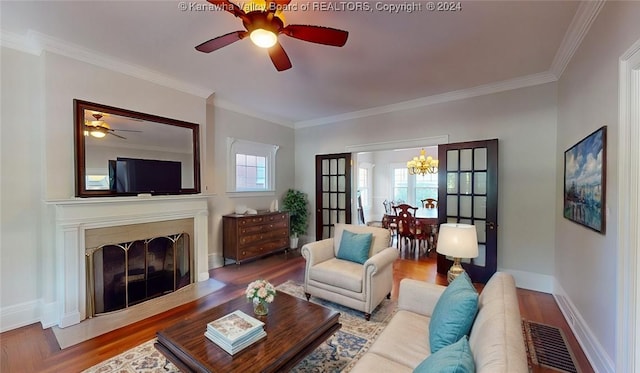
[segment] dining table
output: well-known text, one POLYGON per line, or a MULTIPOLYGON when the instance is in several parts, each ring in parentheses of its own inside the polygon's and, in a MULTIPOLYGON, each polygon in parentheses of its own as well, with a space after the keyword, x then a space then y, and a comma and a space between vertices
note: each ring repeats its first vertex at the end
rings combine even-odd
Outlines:
MULTIPOLYGON (((427 255, 434 249, 437 242, 438 218, 438 209, 434 208, 428 209, 419 209, 414 217, 416 221, 416 233, 418 237, 423 229, 427 230, 429 233, 426 240, 427 248, 427 255)), ((398 219, 397 215, 391 214, 383 214, 382 227, 392 231, 392 236, 397 238, 397 223, 398 219)))

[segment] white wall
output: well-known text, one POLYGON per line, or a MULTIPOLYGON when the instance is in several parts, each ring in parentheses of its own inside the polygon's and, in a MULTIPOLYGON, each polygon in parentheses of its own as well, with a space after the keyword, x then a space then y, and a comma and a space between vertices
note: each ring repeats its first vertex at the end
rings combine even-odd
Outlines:
MULTIPOLYGON (((165 87, 110 70, 52 53, 45 52, 42 57, 44 61, 44 88, 46 124, 43 131, 46 137, 45 162, 46 184, 45 199, 50 200, 71 198, 74 194, 73 99, 79 99, 121 108, 200 124, 201 134, 206 131, 206 99, 165 87)), ((201 145, 201 150, 207 149, 201 145)))
POLYGON ((0 272, 0 330, 4 330, 6 324, 10 325, 23 320, 28 324, 39 320, 40 275, 44 266, 40 261, 41 253, 41 227, 42 163, 40 121, 42 110, 42 72, 40 60, 36 57, 2 47, 0 54, 1 58, 0 159, 0 272))
POLYGON ((74 198, 73 98, 200 124, 202 192, 209 195, 209 263, 210 267, 221 265, 221 215, 232 212, 235 202, 258 208, 268 208, 271 200, 282 195, 286 189, 294 185, 293 130, 263 120, 214 107, 209 100, 124 74, 49 52, 36 56, 3 47, 1 52, 2 78, 2 108, 1 213, 0 284, 0 330, 6 330, 35 322, 54 308, 55 295, 54 218, 52 208, 45 201, 74 198), (277 191, 274 196, 230 200, 225 194, 226 182, 226 156, 224 143, 227 135, 281 145, 278 155, 277 191))
POLYGON ((586 342, 585 351, 589 354, 596 371, 614 372, 613 363, 616 359, 615 342, 616 318, 616 279, 618 212, 617 200, 618 196, 617 152, 618 138, 618 59, 640 36, 640 7, 637 2, 607 2, 558 83, 558 123, 556 159, 557 178, 556 189, 557 202, 555 211, 562 212, 562 176, 564 164, 563 152, 590 133, 603 125, 607 125, 606 208, 606 231, 604 235, 592 231, 559 216, 556 220, 556 251, 555 256, 557 289, 562 301, 576 317, 576 334, 586 342))
MULTIPOLYGON (((288 189, 294 187, 294 129, 283 126, 223 109, 218 108, 213 111, 213 125, 215 129, 215 137, 213 147, 215 158, 214 167, 217 171, 212 184, 214 193, 218 195, 212 207, 215 213, 210 219, 214 230, 209 242, 213 241, 215 250, 215 261, 214 266, 222 266, 222 215, 234 213, 236 205, 240 204, 258 210, 268 210, 273 199, 278 199, 282 209, 282 198, 288 189), (230 137, 267 144, 280 145, 276 155, 276 172, 275 182, 276 192, 272 195, 239 198, 226 193, 227 185, 226 171, 227 167, 227 148, 226 141, 230 137)), ((212 103, 215 107, 215 96, 212 103)))
MULTIPOLYGON (((554 243, 553 234, 557 215, 555 202, 556 184, 556 83, 549 84, 403 111, 296 130, 296 184, 298 188, 308 193, 311 201, 315 205, 314 154, 345 152, 346 146, 381 142, 407 140, 432 136, 449 135, 450 142, 455 142, 499 138, 499 205, 498 268, 514 271, 519 285, 550 292, 551 284, 550 276, 554 270, 554 243)), ((315 216, 312 216, 309 234, 314 235, 315 216)))

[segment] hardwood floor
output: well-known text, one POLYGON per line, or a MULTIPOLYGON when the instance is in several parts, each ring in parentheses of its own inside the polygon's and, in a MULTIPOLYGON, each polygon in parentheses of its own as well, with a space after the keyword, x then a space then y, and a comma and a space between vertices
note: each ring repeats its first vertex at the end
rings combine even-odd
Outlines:
MULTIPOLYGON (((222 289, 196 301, 178 307, 63 350, 60 349, 51 328, 43 330, 39 324, 34 324, 0 334, 0 371, 4 373, 17 372, 76 372, 81 371, 155 337, 157 331, 185 318, 194 311, 222 303, 242 294, 247 284, 258 278, 264 278, 277 285, 288 280, 302 282, 304 274, 304 260, 297 251, 275 255, 260 260, 239 265, 231 265, 210 271, 211 277, 226 284, 222 289)), ((522 318, 559 327, 564 331, 582 373, 594 372, 562 315, 552 296, 548 294, 518 289, 518 294, 522 318)), ((442 284, 446 284, 446 276, 437 275, 435 260, 423 257, 417 259, 404 255, 394 263, 394 285, 391 298, 396 299, 400 279, 409 278, 442 284)), ((550 373, 556 371, 544 369, 534 369, 534 373, 550 373)))

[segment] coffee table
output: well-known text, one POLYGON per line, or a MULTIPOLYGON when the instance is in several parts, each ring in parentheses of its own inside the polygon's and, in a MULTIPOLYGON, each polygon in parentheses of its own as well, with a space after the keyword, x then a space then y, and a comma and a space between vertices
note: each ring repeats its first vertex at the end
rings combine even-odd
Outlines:
POLYGON ((288 371, 340 328, 339 313, 328 308, 279 292, 276 296, 274 302, 269 305, 269 312, 267 316, 258 317, 253 314, 253 305, 243 296, 212 308, 198 312, 168 328, 158 332, 155 347, 182 371, 189 372, 273 372, 288 371), (207 323, 217 319, 236 310, 240 310, 263 321, 265 325, 266 337, 234 355, 229 354, 204 336, 207 323))

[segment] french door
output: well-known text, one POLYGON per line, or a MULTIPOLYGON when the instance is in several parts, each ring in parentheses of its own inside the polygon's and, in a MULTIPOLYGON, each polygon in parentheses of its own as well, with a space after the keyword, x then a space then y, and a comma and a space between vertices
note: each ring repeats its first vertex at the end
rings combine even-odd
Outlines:
POLYGON ((351 179, 352 175, 351 164, 351 153, 341 153, 337 154, 316 155, 316 240, 332 237, 335 223, 351 223, 351 179))
MULTIPOLYGON (((479 254, 477 258, 463 259, 462 265, 474 282, 486 283, 491 276, 497 269, 498 187, 498 139, 438 145, 439 168, 438 209, 439 223, 459 223, 476 225, 479 254)), ((445 274, 453 263, 450 259, 438 253, 437 266, 437 272, 445 274)))

